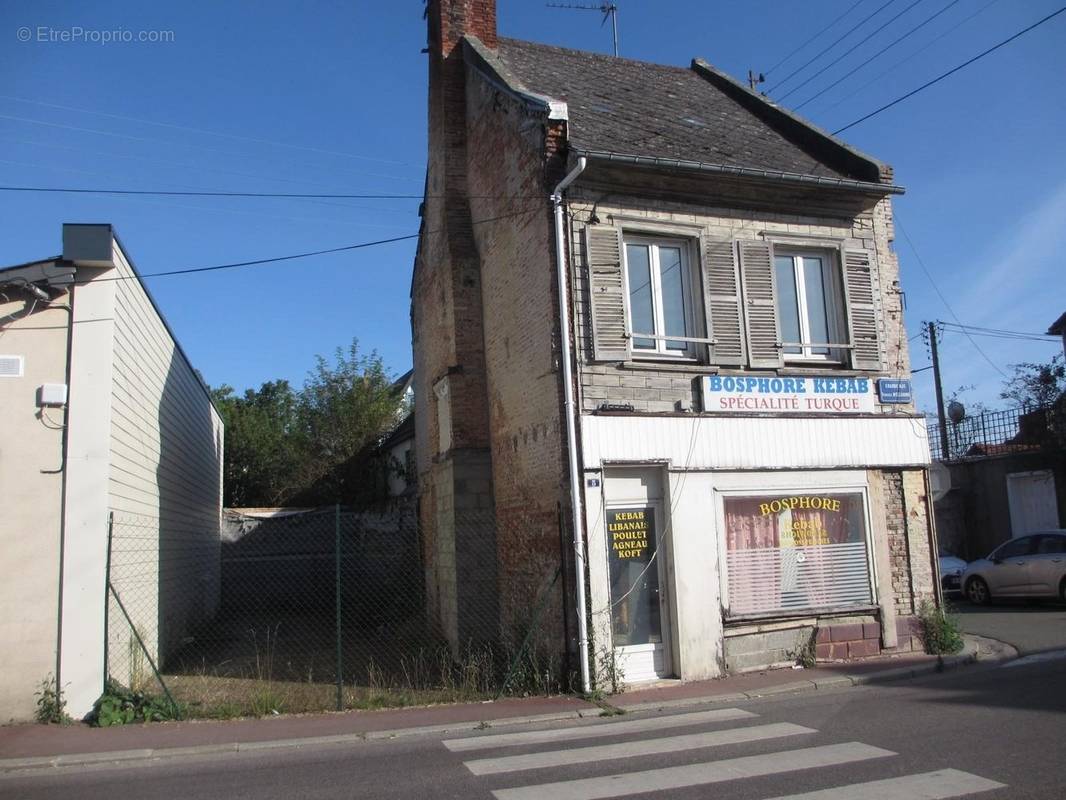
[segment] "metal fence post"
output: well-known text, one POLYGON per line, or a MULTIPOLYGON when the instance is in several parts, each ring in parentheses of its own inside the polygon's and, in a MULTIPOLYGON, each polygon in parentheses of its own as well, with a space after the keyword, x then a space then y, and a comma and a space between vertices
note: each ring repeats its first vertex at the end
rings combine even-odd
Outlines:
POLYGON ((343 711, 343 698, 342 694, 343 682, 342 622, 341 554, 340 504, 335 504, 335 609, 336 631, 336 710, 343 711))
POLYGON ((100 693, 106 693, 109 676, 109 614, 110 596, 109 589, 110 585, 114 512, 110 511, 108 515, 105 570, 103 622, 104 635, 103 650, 103 685, 100 693))

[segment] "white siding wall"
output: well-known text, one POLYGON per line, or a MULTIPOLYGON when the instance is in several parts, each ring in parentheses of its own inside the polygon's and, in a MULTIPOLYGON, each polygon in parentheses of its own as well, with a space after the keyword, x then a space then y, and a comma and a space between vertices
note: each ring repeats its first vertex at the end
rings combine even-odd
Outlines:
MULTIPOLYGON (((165 661, 194 626, 215 614, 219 603, 222 421, 137 278, 116 281, 110 456, 109 502, 114 515, 112 580, 153 655, 165 661)), ((134 682, 147 675, 145 665, 134 652, 121 613, 113 602, 109 659, 113 676, 134 682)), ((133 277, 133 270, 116 243, 117 276, 133 277)))

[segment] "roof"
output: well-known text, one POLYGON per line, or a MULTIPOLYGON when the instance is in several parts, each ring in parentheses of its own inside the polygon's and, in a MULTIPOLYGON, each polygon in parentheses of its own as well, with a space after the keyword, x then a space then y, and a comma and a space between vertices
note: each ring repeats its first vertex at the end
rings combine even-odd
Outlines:
POLYGON ((381 443, 378 447, 379 450, 387 450, 394 446, 398 445, 415 437, 415 421, 413 413, 409 413, 381 443))
POLYGON ((1050 335, 1057 335, 1066 333, 1066 312, 1064 312, 1056 321, 1052 323, 1047 332, 1050 335))
POLYGON ((502 38, 495 53, 475 40, 469 42, 477 53, 515 92, 567 103, 568 144, 578 152, 619 154, 644 158, 665 159, 834 180, 878 182, 884 166, 766 100, 704 62, 696 59, 690 68, 663 65, 502 38))

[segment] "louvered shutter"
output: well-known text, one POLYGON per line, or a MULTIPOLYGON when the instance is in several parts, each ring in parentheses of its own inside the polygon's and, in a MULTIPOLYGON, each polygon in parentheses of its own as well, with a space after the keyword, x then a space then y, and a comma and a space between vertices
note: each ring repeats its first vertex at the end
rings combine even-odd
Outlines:
POLYGON ((592 225, 585 228, 593 336, 593 359, 601 361, 621 361, 629 358, 629 338, 626 333, 624 287, 622 268, 622 237, 620 229, 603 225, 592 225))
POLYGON ((704 237, 702 242, 704 295, 708 336, 716 342, 710 346, 710 363, 729 366, 743 366, 746 362, 746 353, 741 304, 740 281, 735 260, 735 246, 732 240, 724 240, 704 237))
POLYGON ((849 249, 844 252, 844 277, 849 335, 849 342, 852 346, 851 353, 851 365, 853 369, 878 371, 882 368, 879 331, 879 323, 876 304, 872 254, 867 251, 849 249))
POLYGON ((777 314, 776 291, 771 244, 760 241, 741 241, 739 246, 749 361, 750 367, 781 367, 783 362, 777 314))

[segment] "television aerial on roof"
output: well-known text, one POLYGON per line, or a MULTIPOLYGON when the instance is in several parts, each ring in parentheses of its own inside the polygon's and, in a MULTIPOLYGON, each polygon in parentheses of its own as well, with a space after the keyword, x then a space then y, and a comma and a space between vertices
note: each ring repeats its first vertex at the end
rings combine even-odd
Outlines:
POLYGON ((601 23, 601 27, 610 19, 612 23, 613 35, 613 48, 615 57, 619 56, 618 37, 618 26, 617 22, 618 8, 616 4, 612 2, 604 2, 599 5, 551 3, 546 3, 547 7, 565 9, 600 11, 603 15, 603 19, 601 23))

